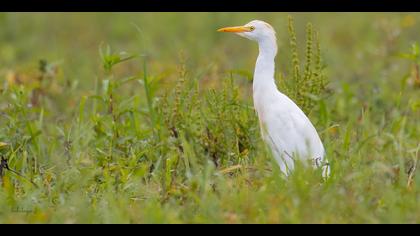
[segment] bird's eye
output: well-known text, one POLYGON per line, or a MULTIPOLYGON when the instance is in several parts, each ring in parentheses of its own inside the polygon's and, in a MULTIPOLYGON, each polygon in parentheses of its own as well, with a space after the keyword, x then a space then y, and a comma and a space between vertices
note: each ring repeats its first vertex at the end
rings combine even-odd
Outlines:
POLYGON ((255 27, 254 26, 250 26, 250 30, 253 31, 255 30, 255 27))

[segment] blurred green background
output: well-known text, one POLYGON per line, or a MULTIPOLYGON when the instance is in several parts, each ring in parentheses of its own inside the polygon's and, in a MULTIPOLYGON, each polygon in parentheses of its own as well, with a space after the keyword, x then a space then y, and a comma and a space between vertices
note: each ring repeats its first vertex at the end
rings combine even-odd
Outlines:
MULTIPOLYGON (((171 87, 177 75, 176 71, 182 55, 189 70, 208 86, 220 84, 220 77, 233 71, 244 78, 251 79, 258 50, 255 43, 236 36, 216 32, 217 28, 233 25, 242 25, 254 19, 264 20, 273 25, 277 32, 279 51, 276 61, 276 78, 288 74, 291 63, 289 41, 287 29, 287 16, 292 15, 295 19, 295 24, 301 57, 305 54, 305 25, 311 21, 320 35, 322 58, 332 88, 341 88, 343 84, 360 88, 355 95, 362 97, 401 84, 411 72, 413 63, 400 57, 401 53, 411 53, 413 44, 419 40, 419 27, 420 14, 416 13, 0 13, 0 78, 6 78, 8 72, 32 74, 38 70, 40 60, 45 60, 49 63, 58 63, 62 74, 59 78, 59 83, 64 84, 76 80, 81 94, 93 88, 96 78, 101 76, 101 59, 99 55, 99 47, 110 44, 114 52, 125 52, 132 54, 146 55, 150 72, 154 76, 164 78, 158 83, 162 88, 171 87)), ((142 68, 141 59, 116 67, 115 72, 122 76, 138 73, 142 68)), ((245 91, 250 92, 249 80, 240 81, 245 91)))
MULTIPOLYGON (((260 19, 269 22, 277 31, 279 47, 278 66, 277 70, 281 71, 288 62, 287 58, 288 52, 287 17, 288 13, 1 13, 0 18, 0 57, 2 68, 20 69, 36 65, 37 60, 61 61, 67 78, 77 78, 87 82, 96 73, 99 63, 98 48, 101 43, 110 44, 117 51, 135 52, 150 55, 150 63, 155 73, 173 69, 180 51, 185 52, 193 69, 205 65, 213 65, 220 70, 238 68, 252 71, 258 48, 251 42, 234 36, 217 33, 215 29, 228 25, 240 25, 254 19, 260 19)), ((311 21, 320 32, 324 59, 328 66, 332 82, 339 80, 388 80, 387 74, 378 75, 378 67, 391 73, 403 63, 395 57, 397 53, 409 50, 411 44, 419 39, 419 13, 289 13, 294 16, 299 40, 303 42, 306 22, 311 21)))
POLYGON ((0 143, 0 153, 10 160, 10 166, 38 184, 37 188, 10 172, 6 172, 0 193, 0 222, 19 223, 23 222, 176 223, 184 222, 255 223, 323 223, 342 222, 347 223, 420 222, 420 177, 416 168, 420 147, 420 78, 419 74, 420 54, 416 43, 420 42, 420 13, 0 13, 0 143), (301 59, 305 53, 305 26, 310 21, 319 33, 322 57, 331 92, 309 116, 319 132, 333 166, 333 176, 329 182, 321 184, 314 173, 299 172, 286 181, 280 178, 261 141, 251 99, 252 75, 258 50, 255 43, 233 35, 215 32, 220 27, 241 25, 255 19, 267 21, 277 30, 279 51, 276 61, 276 78, 289 78, 291 59, 288 30, 288 15, 293 15, 301 59), (108 44, 115 54, 122 52, 141 56, 115 66, 109 75, 104 70, 100 52, 108 44), (133 75, 145 78, 111 91, 109 85, 133 75), (20 214, 19 209, 28 209, 32 214, 20 214), (151 95, 144 91, 149 79, 151 95), (213 165, 211 158, 220 159, 220 165, 213 165), (143 76, 145 60, 147 64, 147 76, 143 76), (171 133, 175 128, 185 136, 171 133), (230 86, 231 73, 235 83, 230 86), (196 80, 201 90, 195 89, 196 80), (121 117, 115 118, 114 109, 121 117))

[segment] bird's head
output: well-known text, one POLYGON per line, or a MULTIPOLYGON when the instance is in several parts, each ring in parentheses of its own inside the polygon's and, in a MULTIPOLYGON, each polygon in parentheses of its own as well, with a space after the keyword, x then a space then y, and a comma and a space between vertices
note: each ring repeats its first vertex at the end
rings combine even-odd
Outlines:
POLYGON ((242 26, 228 27, 227 27, 219 29, 218 32, 228 32, 235 33, 241 36, 249 39, 254 41, 261 42, 267 40, 267 39, 275 41, 276 37, 276 35, 275 31, 271 25, 263 21, 258 20, 254 20, 242 26))

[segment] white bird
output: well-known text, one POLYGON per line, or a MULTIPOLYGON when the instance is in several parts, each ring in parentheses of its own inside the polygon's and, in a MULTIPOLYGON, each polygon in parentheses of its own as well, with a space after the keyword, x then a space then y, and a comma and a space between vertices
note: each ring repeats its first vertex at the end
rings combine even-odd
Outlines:
POLYGON ((279 91, 276 85, 274 77, 275 69, 275 59, 277 51, 276 33, 272 26, 263 21, 255 20, 243 26, 229 27, 222 28, 217 31, 222 32, 232 32, 246 38, 257 42, 259 47, 259 54, 256 63, 253 81, 253 95, 254 107, 258 115, 262 135, 264 140, 269 146, 282 172, 287 176, 293 171, 297 158, 304 163, 310 161, 312 166, 316 168, 322 167, 322 176, 327 177, 330 173, 330 168, 328 163, 324 157, 325 151, 322 143, 316 130, 311 122, 301 109, 288 97, 279 91))

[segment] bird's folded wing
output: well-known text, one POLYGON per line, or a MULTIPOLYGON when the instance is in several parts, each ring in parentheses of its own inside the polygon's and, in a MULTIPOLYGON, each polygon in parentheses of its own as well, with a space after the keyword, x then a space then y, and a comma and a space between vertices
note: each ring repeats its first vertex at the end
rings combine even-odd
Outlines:
POLYGON ((288 154, 294 156, 304 159, 322 158, 324 154, 324 148, 315 128, 303 112, 297 111, 289 111, 287 112, 277 112, 271 116, 272 122, 268 122, 266 132, 268 133, 273 144, 278 148, 280 153, 288 154))

